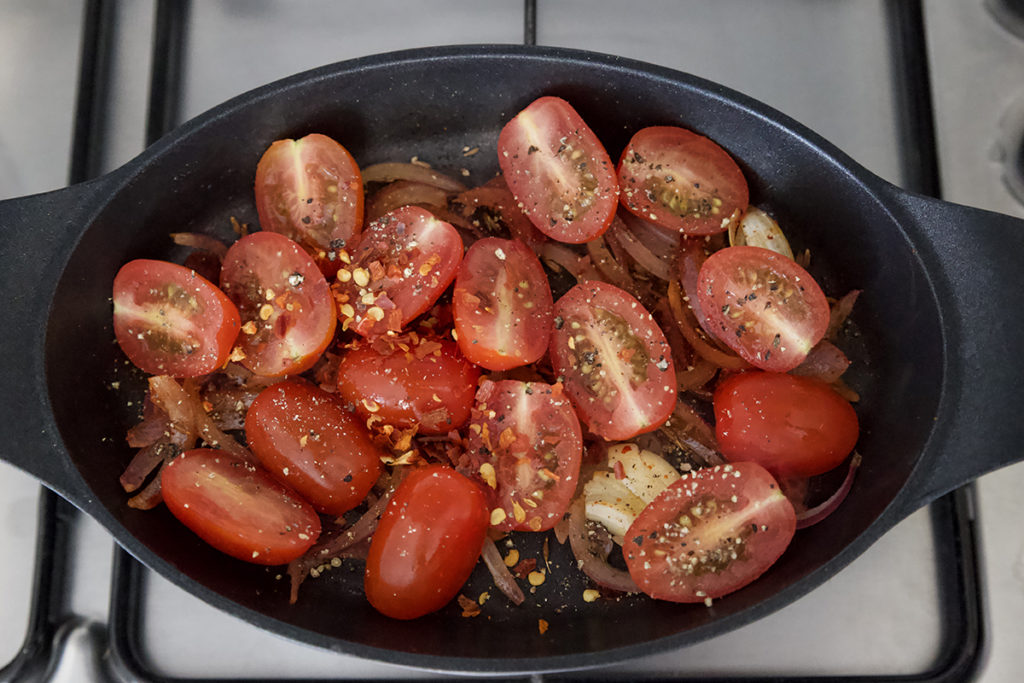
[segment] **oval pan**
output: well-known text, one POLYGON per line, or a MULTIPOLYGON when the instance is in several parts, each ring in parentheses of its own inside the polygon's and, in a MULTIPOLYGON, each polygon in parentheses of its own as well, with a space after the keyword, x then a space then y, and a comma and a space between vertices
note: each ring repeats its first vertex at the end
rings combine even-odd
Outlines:
MULTIPOLYGON (((19 322, 0 334, 4 371, 30 388, 3 420, 0 435, 20 448, 3 456, 40 477, 104 524, 129 551, 178 585, 230 613, 296 640, 383 661, 435 670, 514 673, 588 668, 686 645, 732 629, 782 607, 827 579, 911 510, 960 483, 1020 456, 1002 447, 1024 437, 1021 427, 970 430, 969 420, 954 421, 971 363, 1023 337, 1020 322, 1009 323, 990 337, 972 329, 965 296, 951 296, 957 262, 949 253, 963 244, 955 229, 933 225, 947 219, 979 226, 984 247, 971 252, 987 257, 1020 221, 993 219, 986 213, 910 197, 870 174, 807 129, 757 102, 700 79, 629 60, 570 50, 513 46, 467 46, 409 51, 346 62, 292 77, 238 97, 175 130, 126 166, 101 180, 51 195, 0 204, 5 263, 45 249, 41 267, 21 265, 0 277, 4 297, 27 287, 32 293, 13 298, 19 322), (129 509, 116 479, 131 456, 123 435, 136 418, 143 378, 125 368, 112 334, 108 299, 113 275, 124 261, 139 257, 176 259, 167 233, 188 229, 229 237, 231 218, 255 224, 252 185, 257 160, 273 140, 319 132, 339 139, 362 165, 418 157, 441 169, 469 169, 480 183, 497 171, 494 144, 502 124, 536 97, 551 94, 570 100, 616 158, 634 131, 647 125, 681 125, 714 139, 735 157, 751 185, 751 200, 786 225, 796 250, 812 250, 812 272, 830 294, 863 288, 854 316, 860 334, 847 347, 855 363, 849 382, 860 392, 863 466, 847 502, 825 522, 799 533, 784 557, 757 582, 707 607, 659 603, 637 596, 583 603, 584 582, 568 551, 552 540, 549 580, 520 608, 506 604, 481 566, 463 592, 470 597, 491 593, 481 618, 462 618, 457 604, 409 624, 378 615, 363 599, 359 564, 304 583, 298 604, 289 606, 287 581, 274 578, 281 571, 248 565, 218 554, 177 524, 164 509, 143 513, 129 509), (958 459, 946 446, 976 448, 991 442, 997 451, 962 469, 945 467, 958 459), (462 157, 464 147, 480 147, 480 155, 462 157)), ((1017 237, 988 279, 999 283, 1024 254, 1024 243, 1017 237)), ((522 556, 541 557, 540 538, 516 541, 522 556)), ((986 285, 986 312, 1008 304, 986 285)))

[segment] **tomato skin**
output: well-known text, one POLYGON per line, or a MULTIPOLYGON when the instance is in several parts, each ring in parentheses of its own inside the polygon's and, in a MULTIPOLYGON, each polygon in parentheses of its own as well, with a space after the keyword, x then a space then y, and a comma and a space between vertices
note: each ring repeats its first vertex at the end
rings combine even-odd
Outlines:
POLYGON ((712 333, 750 364, 761 369, 776 372, 787 372, 800 364, 811 350, 823 337, 828 327, 829 305, 820 287, 809 273, 791 259, 764 248, 747 246, 736 246, 719 250, 708 257, 701 267, 698 276, 697 292, 701 311, 712 333))
POLYGON ((716 432, 721 452, 728 460, 757 462, 778 477, 809 477, 824 473, 839 465, 855 447, 859 436, 859 422, 853 406, 824 383, 816 378, 777 373, 750 371, 729 377, 717 387, 713 398, 716 423, 716 432))
POLYGON ((255 374, 265 376, 281 376, 298 374, 312 367, 331 341, 336 325, 334 302, 325 278, 309 255, 295 242, 280 234, 264 231, 249 234, 233 244, 225 256, 221 273, 221 288, 238 307, 243 320, 242 333, 237 339, 245 356, 240 362, 255 374))
POLYGON ((376 337, 389 332, 398 332, 408 323, 431 307, 453 280, 463 255, 463 243, 456 229, 420 207, 410 205, 394 210, 368 225, 355 248, 348 257, 351 263, 339 269, 336 282, 332 285, 343 330, 351 329, 366 337, 376 337))
POLYGON ((364 578, 365 595, 373 607, 388 617, 406 620, 419 617, 442 608, 455 597, 472 572, 480 555, 488 524, 488 512, 484 495, 477 484, 450 468, 438 465, 430 465, 414 470, 401 482, 388 503, 371 541, 364 578))
POLYGON ((286 380, 264 389, 253 402, 246 415, 245 432, 249 446, 260 462, 275 479, 299 493, 320 512, 340 516, 362 502, 380 476, 382 452, 373 442, 361 420, 347 411, 333 395, 303 380, 286 380))
POLYGON ((220 450, 201 448, 187 451, 173 460, 161 470, 161 483, 164 502, 175 517, 214 548, 243 561, 264 565, 285 564, 302 555, 317 539, 321 529, 319 517, 308 503, 273 479, 266 471, 220 450))
POLYGON ((362 229, 364 202, 362 178, 358 165, 345 148, 329 137, 321 134, 310 134, 298 140, 289 139, 277 140, 265 151, 257 165, 254 190, 260 225, 265 230, 282 234, 305 246, 315 255, 345 247, 362 229))
POLYGON ((757 464, 745 462, 699 469, 685 475, 671 485, 642 510, 623 538, 623 555, 631 576, 644 593, 654 598, 683 603, 705 602, 708 598, 717 598, 746 586, 764 573, 783 553, 794 536, 796 521, 794 508, 769 473, 757 464), (690 526, 684 528, 679 521, 682 516, 690 526))
POLYGON ((467 250, 456 276, 453 298, 453 310, 459 347, 470 361, 490 370, 505 370, 535 362, 546 352, 553 323, 553 301, 547 277, 537 256, 521 241, 496 238, 486 238, 477 241, 467 250))
POLYGON ((365 420, 375 415, 385 423, 406 429, 417 425, 419 434, 445 434, 462 426, 469 419, 480 371, 463 356, 454 342, 443 338, 418 336, 402 343, 406 349, 397 346, 381 351, 376 344, 358 343, 346 351, 338 366, 338 393, 354 407, 357 413, 365 420))
POLYGON ((459 469, 483 482, 491 511, 500 508, 505 512, 490 519, 496 530, 544 531, 553 527, 562 519, 576 490, 582 458, 583 442, 579 420, 560 385, 504 380, 483 382, 477 394, 470 426, 467 450, 459 469), (489 464, 492 469, 484 476, 484 464, 489 464))
POLYGON ((509 188, 532 223, 543 233, 557 240, 572 243, 583 243, 603 234, 610 225, 617 205, 619 190, 613 164, 598 138, 568 102, 556 97, 546 96, 535 100, 504 126, 498 140, 499 164, 509 188))
POLYGON ((677 382, 670 348, 662 331, 640 302, 620 288, 599 281, 588 281, 575 286, 555 303, 555 329, 551 336, 550 357, 556 373, 564 378, 565 388, 581 421, 592 431, 608 440, 622 440, 657 429, 671 414, 677 400, 677 382))
POLYGON ((194 377, 210 373, 225 364, 241 325, 237 308, 216 286, 190 269, 168 262, 140 259, 128 262, 118 271, 113 283, 113 320, 115 335, 121 348, 132 363, 145 372, 155 375, 165 374, 177 377, 194 377))
POLYGON ((747 209, 749 198, 748 186, 742 172, 728 153, 710 139, 682 128, 656 125, 638 131, 623 151, 617 170, 618 179, 622 190, 620 197, 622 205, 637 216, 668 229, 691 235, 704 235, 722 232, 747 209))

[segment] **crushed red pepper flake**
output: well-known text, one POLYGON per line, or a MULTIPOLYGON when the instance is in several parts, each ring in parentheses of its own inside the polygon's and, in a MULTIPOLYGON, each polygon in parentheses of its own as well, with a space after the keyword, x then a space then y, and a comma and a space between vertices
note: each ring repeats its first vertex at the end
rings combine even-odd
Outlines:
POLYGON ((476 601, 460 593, 457 598, 458 603, 462 610, 461 616, 469 618, 478 616, 482 612, 480 604, 476 601))

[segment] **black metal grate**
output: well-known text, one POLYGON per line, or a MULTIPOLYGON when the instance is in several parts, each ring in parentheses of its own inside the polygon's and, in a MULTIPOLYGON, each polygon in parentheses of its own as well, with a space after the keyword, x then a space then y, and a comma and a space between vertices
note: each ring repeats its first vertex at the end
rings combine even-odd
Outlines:
MULTIPOLYGON (((939 659, 929 669, 915 674, 867 676, 838 674, 812 677, 782 677, 758 680, 823 682, 886 681, 961 681, 976 676, 986 642, 973 510, 973 485, 938 500, 930 506, 935 545, 939 601, 944 626, 939 659)), ((894 68, 904 175, 908 189, 935 196, 939 194, 938 169, 921 2, 887 1, 894 68)), ((60 630, 79 618, 68 612, 66 596, 69 530, 78 512, 52 493, 44 492, 39 509, 39 530, 30 621, 25 643, 14 659, 0 670, 0 681, 21 681, 42 676, 59 652, 60 630)), ((108 97, 110 53, 115 30, 114 0, 86 0, 70 179, 76 183, 97 175, 102 165, 104 120, 108 97)), ((147 665, 143 641, 147 570, 118 548, 113 567, 108 632, 107 673, 111 679, 174 683, 212 679, 183 679, 164 676, 147 665)), ((178 124, 184 48, 188 35, 188 2, 158 0, 153 38, 153 57, 146 134, 149 143, 178 124)), ((524 0, 524 43, 535 44, 537 28, 537 0, 524 0)), ((528 680, 568 681, 592 677, 587 674, 567 673, 532 677, 528 680)), ((647 680, 697 681, 703 678, 652 678, 647 680)), ((755 679, 746 677, 715 678, 735 683, 755 679)))

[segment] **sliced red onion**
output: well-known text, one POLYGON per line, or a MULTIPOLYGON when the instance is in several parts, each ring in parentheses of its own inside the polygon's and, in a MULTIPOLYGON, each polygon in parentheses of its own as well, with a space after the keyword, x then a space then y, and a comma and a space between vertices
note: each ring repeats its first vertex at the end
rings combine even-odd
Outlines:
POLYGON ((388 162, 370 165, 363 169, 361 173, 364 184, 375 182, 390 183, 397 181, 411 181, 428 185, 450 192, 460 192, 465 190, 466 186, 455 178, 437 171, 431 168, 417 164, 397 162, 388 162))
POLYGON ((187 391, 174 379, 168 376, 161 375, 149 377, 149 395, 152 401, 165 411, 174 425, 181 431, 197 433, 211 447, 220 448, 248 462, 255 462, 255 457, 232 437, 221 430, 203 408, 198 398, 187 391))
POLYGON ((588 537, 585 514, 585 501, 583 496, 578 496, 569 507, 569 540, 580 570, 600 586, 621 592, 634 593, 641 591, 627 571, 621 570, 611 566, 605 558, 593 553, 588 537))
POLYGON ((671 260, 676 250, 663 244, 654 244, 652 238, 648 235, 649 242, 644 242, 617 217, 613 220, 610 230, 619 243, 638 265, 660 279, 667 281, 672 280, 671 269, 671 260))
POLYGON ((792 374, 813 377, 817 378, 827 383, 835 382, 842 376, 851 363, 843 351, 828 340, 824 339, 813 347, 801 364, 792 370, 792 374))
POLYGON ((861 463, 861 457, 859 453, 854 452, 851 458, 846 476, 835 493, 822 503, 797 514, 796 529, 804 529, 820 522, 833 513, 845 499, 851 490, 856 471, 861 463))
POLYGON ((204 234, 188 232, 170 233, 171 238, 176 244, 210 252, 222 261, 228 250, 228 246, 220 240, 204 234))
POLYGON ((366 203, 366 209, 365 222, 371 222, 400 207, 410 205, 429 207, 443 207, 447 206, 448 191, 433 185, 415 181, 399 180, 385 186, 369 197, 366 203))
POLYGON ((852 290, 833 304, 830 310, 830 317, 828 326, 825 335, 825 339, 834 339, 842 325, 849 316, 857 299, 861 293, 861 290, 852 290))
POLYGON ((516 605, 522 604, 526 597, 515 580, 500 554, 500 552, 492 539, 486 537, 482 549, 482 557, 484 562, 491 574, 497 588, 516 605))

